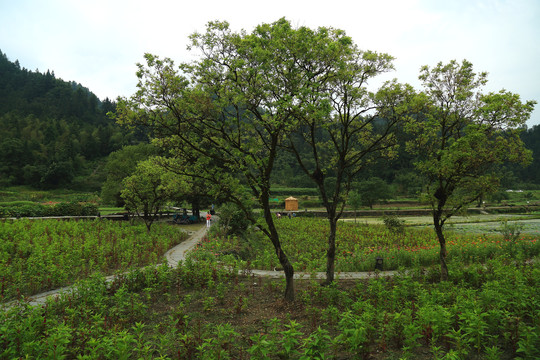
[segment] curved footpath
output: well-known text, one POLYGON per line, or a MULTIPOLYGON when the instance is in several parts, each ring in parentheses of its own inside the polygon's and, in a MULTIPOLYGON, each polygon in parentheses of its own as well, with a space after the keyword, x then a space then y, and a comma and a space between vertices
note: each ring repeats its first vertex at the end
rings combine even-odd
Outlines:
MULTIPOLYGON (((169 266, 176 267, 180 261, 184 261, 186 257, 186 253, 196 246, 207 232, 207 227, 202 227, 201 229, 191 234, 189 238, 171 249, 164 254, 169 266)), ((335 279, 362 279, 373 278, 383 276, 391 276, 397 273, 396 271, 382 271, 378 272, 335 272, 335 279)), ((62 294, 69 293, 74 290, 74 286, 70 286, 48 291, 43 293, 37 294, 27 298, 28 304, 34 306, 45 304, 48 298, 62 294)), ((283 271, 260 270, 252 269, 248 273, 258 276, 273 278, 280 278, 284 277, 283 271)), ((326 279, 326 273, 324 272, 295 272, 294 279, 326 279)), ((9 302, 0 306, 0 307, 6 309, 10 307, 14 302, 9 302)), ((116 275, 112 275, 105 278, 108 282, 113 280, 116 275)))

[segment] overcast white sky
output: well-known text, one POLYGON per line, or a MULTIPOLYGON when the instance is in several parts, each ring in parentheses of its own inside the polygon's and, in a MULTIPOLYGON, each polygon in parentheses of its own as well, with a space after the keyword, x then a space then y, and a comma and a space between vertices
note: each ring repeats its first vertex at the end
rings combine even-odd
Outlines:
MULTIPOLYGON (((56 77, 68 81, 75 81, 90 89, 101 99, 133 95, 136 86, 135 63, 143 61, 143 54, 148 52, 180 62, 192 58, 186 49, 188 35, 196 31, 203 32, 208 21, 227 20, 233 29, 244 29, 250 32, 256 24, 273 22, 284 16, 295 25, 312 27, 329 26, 345 30, 361 48, 388 53, 396 58, 395 63, 396 70, 384 79, 396 78, 401 82, 407 82, 419 88, 418 75, 421 65, 435 66, 439 61, 467 59, 473 63, 476 71, 487 71, 489 81, 486 91, 497 91, 503 88, 521 95, 522 100, 540 100, 540 0, 326 0, 273 0, 263 1, 231 0, 177 0, 0 0, 0 49, 12 61, 19 60, 21 66, 31 70, 54 71, 56 77)), ((538 105, 528 125, 540 124, 540 105, 538 105)))

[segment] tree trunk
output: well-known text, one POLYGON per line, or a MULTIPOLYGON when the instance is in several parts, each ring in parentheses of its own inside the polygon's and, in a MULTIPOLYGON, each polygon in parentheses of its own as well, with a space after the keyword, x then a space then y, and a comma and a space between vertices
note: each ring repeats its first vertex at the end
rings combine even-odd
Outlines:
POLYGON ((294 301, 295 297, 294 284, 294 269, 288 258, 283 250, 282 250, 279 238, 279 235, 275 227, 273 216, 270 210, 269 204, 263 200, 262 204, 264 209, 264 215, 266 223, 267 223, 271 241, 274 247, 276 254, 285 274, 286 283, 286 287, 284 295, 284 299, 290 302, 294 301))
POLYGON ((285 275, 286 282, 286 286, 284 294, 284 299, 289 302, 293 302, 295 300, 294 281, 294 270, 287 257, 283 251, 282 252, 281 248, 275 250, 277 254, 279 250, 279 255, 278 255, 280 263, 283 267, 285 275))
POLYGON ((148 209, 148 207, 145 207, 143 211, 144 211, 142 215, 143 222, 144 222, 147 229, 147 232, 150 233, 153 220, 153 216, 152 215, 148 209))
POLYGON ((441 281, 446 281, 448 278, 448 270, 446 262, 446 256, 447 254, 445 238, 443 232, 443 225, 441 222, 440 217, 436 213, 434 216, 434 223, 435 229, 440 246, 440 253, 439 258, 440 256, 441 276, 441 281))
POLYGON ((200 216, 200 207, 199 200, 197 197, 193 199, 192 204, 192 216, 196 217, 197 218, 197 222, 199 222, 200 216))
POLYGON ((336 247, 335 243, 337 227, 337 221, 334 217, 329 220, 330 224, 330 232, 328 238, 327 260, 326 273, 326 279, 323 285, 330 285, 334 281, 335 267, 335 255, 336 247))
POLYGON ((151 220, 145 219, 145 223, 147 230, 148 234, 149 233, 151 232, 151 228, 152 222, 151 220))

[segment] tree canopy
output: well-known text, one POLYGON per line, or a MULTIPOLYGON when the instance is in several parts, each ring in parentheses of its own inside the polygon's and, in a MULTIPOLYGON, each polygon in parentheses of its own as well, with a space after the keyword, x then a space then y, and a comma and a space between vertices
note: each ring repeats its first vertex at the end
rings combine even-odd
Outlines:
POLYGON ((416 101, 419 113, 416 117, 409 120, 408 129, 414 136, 414 140, 409 142, 409 149, 418 155, 415 167, 427 178, 427 191, 432 208, 434 225, 441 248, 441 275, 444 280, 448 274, 446 263, 446 246, 442 227, 448 219, 469 204, 497 189, 500 176, 497 166, 507 162, 525 164, 531 162, 531 152, 526 149, 519 135, 534 108, 535 101, 521 102, 519 95, 503 90, 497 93, 484 94, 481 90, 487 81, 487 73, 474 73, 472 63, 465 60, 460 64, 456 61, 452 61, 447 64, 440 63, 431 69, 427 66, 422 68, 419 78, 423 82, 424 92, 420 93, 416 101))
POLYGON ((146 54, 147 66, 139 65, 139 90, 131 99, 119 102, 119 117, 122 122, 132 124, 142 123, 153 128, 156 144, 167 149, 172 160, 169 164, 180 172, 203 178, 212 185, 212 193, 223 195, 245 209, 245 213, 270 239, 285 273, 287 282, 285 297, 289 300, 294 299, 293 268, 281 246, 269 203, 272 172, 280 146, 285 136, 298 123, 294 113, 306 106, 301 97, 316 96, 310 81, 320 75, 326 66, 339 57, 340 51, 350 46, 350 39, 340 31, 322 28, 315 31, 307 28, 293 29, 288 21, 282 19, 272 24, 261 24, 251 34, 232 32, 226 22, 210 22, 205 33, 191 36, 192 46, 204 54, 196 64, 180 66, 183 73, 177 72, 172 61, 146 54), (264 222, 258 222, 244 205, 241 184, 247 187, 263 209, 264 222))

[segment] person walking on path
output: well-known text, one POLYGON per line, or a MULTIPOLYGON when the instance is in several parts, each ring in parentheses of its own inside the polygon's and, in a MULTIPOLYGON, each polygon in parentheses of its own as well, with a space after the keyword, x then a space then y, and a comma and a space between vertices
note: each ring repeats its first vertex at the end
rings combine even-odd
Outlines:
POLYGON ((212 216, 210 212, 207 212, 206 219, 206 227, 209 228, 211 224, 211 218, 212 216))

